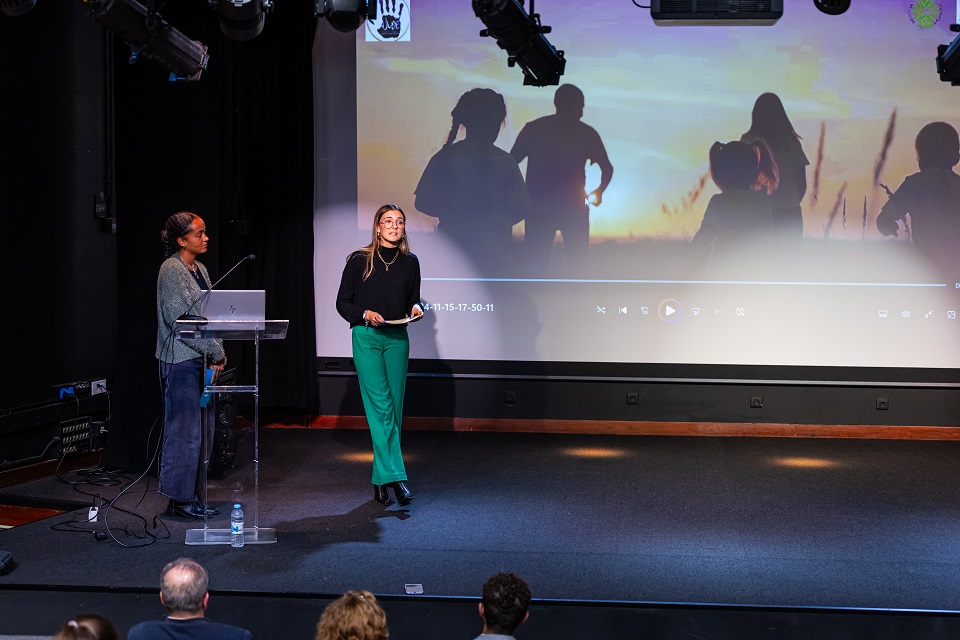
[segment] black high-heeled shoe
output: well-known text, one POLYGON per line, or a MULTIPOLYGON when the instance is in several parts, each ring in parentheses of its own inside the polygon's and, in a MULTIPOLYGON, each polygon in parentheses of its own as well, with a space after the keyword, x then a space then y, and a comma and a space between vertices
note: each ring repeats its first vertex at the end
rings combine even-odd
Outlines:
POLYGON ((387 505, 391 503, 387 489, 387 485, 374 485, 374 498, 377 503, 383 505, 387 505))
POLYGON ((406 487, 405 481, 397 481, 390 484, 393 488, 397 501, 400 506, 407 506, 412 500, 412 494, 407 486, 406 487))

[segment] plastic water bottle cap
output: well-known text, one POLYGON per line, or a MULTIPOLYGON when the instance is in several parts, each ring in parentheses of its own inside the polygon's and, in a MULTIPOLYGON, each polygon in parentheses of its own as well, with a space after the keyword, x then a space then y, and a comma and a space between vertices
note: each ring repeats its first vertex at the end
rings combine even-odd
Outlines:
POLYGON ((240 509, 241 507, 242 506, 238 503, 239 504, 234 504, 234 509, 240 509))

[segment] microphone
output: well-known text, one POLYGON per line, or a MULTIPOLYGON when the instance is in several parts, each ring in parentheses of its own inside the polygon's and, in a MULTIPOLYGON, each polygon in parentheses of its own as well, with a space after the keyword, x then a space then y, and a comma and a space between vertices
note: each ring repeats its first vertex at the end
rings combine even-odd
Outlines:
POLYGON ((209 293, 213 289, 245 261, 255 259, 255 254, 249 254, 243 258, 230 269, 219 279, 212 285, 189 307, 185 313, 180 315, 177 319, 182 321, 201 322, 206 322, 207 318, 199 315, 195 315, 190 313, 209 293))

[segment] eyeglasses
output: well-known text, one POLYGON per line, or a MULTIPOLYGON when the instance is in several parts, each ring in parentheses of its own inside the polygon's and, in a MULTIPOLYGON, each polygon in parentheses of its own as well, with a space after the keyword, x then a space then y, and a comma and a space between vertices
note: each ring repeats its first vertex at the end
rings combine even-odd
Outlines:
POLYGON ((394 219, 387 219, 385 220, 381 220, 380 224, 381 224, 386 228, 400 228, 404 227, 405 223, 402 219, 392 220, 394 219))

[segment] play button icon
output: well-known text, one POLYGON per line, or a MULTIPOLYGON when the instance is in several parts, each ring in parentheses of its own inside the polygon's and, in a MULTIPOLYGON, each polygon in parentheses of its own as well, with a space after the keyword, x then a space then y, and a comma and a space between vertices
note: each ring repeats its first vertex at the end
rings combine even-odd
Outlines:
POLYGON ((675 323, 682 317, 682 306, 678 300, 669 297, 661 302, 658 309, 658 313, 661 320, 666 323, 675 323))

